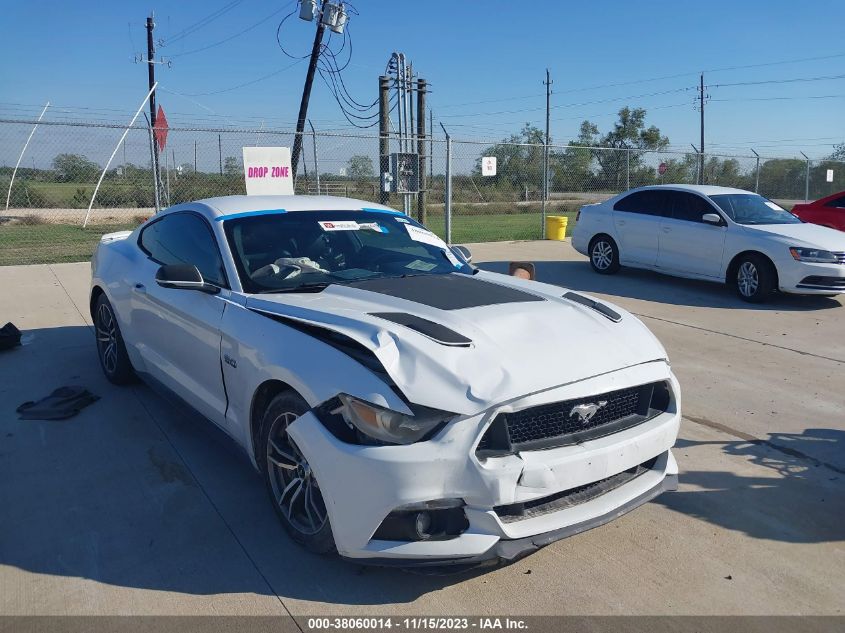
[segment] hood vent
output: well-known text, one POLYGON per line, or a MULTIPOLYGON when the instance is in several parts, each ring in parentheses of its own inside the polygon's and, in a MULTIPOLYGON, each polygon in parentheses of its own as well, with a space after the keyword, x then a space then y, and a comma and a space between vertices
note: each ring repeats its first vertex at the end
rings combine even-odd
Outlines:
POLYGON ((563 295, 563 298, 592 309, 598 312, 607 318, 614 322, 620 322, 622 318, 620 314, 611 309, 605 305, 582 295, 572 292, 568 292, 563 295))
POLYGON ((442 345, 453 347, 470 347, 472 343, 470 339, 440 324, 411 314, 396 312, 384 312, 382 313, 371 313, 371 315, 401 325, 417 332, 442 345))

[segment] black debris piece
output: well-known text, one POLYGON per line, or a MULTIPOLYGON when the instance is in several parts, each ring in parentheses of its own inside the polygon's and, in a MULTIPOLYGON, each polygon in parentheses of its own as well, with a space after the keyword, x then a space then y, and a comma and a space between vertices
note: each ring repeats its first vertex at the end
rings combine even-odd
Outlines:
POLYGON ((15 347, 21 345, 21 332, 13 323, 9 322, 0 329, 0 350, 7 350, 15 347))
POLYGON ((37 401, 29 401, 20 405, 17 409, 20 419, 27 420, 60 420, 69 418, 77 414, 85 407, 99 399, 99 397, 93 394, 83 387, 79 386, 64 386, 55 390, 49 395, 37 401))

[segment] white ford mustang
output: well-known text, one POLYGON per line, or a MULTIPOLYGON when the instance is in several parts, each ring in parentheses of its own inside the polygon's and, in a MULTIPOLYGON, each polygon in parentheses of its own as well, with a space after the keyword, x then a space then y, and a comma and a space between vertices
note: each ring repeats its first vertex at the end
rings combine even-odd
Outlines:
POLYGON ((111 382, 124 383, 136 375, 165 387, 228 433, 263 474, 274 506, 290 536, 315 552, 333 552, 363 563, 409 565, 479 564, 513 560, 560 538, 600 525, 676 486, 677 466, 671 452, 680 424, 680 392, 662 346, 637 318, 618 308, 559 287, 482 271, 470 265, 467 252, 450 248, 420 224, 386 207, 344 198, 289 196, 233 196, 181 204, 158 214, 134 231, 106 235, 92 260, 91 308, 101 366, 111 382))

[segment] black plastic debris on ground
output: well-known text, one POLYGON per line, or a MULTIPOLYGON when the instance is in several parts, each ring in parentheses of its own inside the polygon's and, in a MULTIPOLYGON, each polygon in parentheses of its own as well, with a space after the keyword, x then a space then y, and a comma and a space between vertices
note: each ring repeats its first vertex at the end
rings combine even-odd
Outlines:
POLYGON ((0 328, 0 350, 7 350, 15 347, 21 345, 21 331, 13 324, 10 322, 0 328))
POLYGON ((93 394, 83 387, 79 386, 64 386, 55 390, 49 395, 37 401, 29 401, 22 404, 16 410, 22 420, 60 420, 69 418, 77 414, 85 407, 96 401, 100 397, 93 394))

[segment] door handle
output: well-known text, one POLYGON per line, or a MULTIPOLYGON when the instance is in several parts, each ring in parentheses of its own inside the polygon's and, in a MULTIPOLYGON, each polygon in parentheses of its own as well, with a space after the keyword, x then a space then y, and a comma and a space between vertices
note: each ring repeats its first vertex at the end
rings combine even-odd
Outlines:
POLYGON ((666 226, 665 225, 662 229, 664 233, 669 233, 671 232, 671 228, 666 226))
POLYGON ((146 287, 143 285, 145 284, 137 283, 132 287, 134 291, 140 294, 145 294, 146 292, 146 287))
POLYGON ((618 220, 617 223, 620 226, 624 226, 626 224, 625 220, 618 220))

